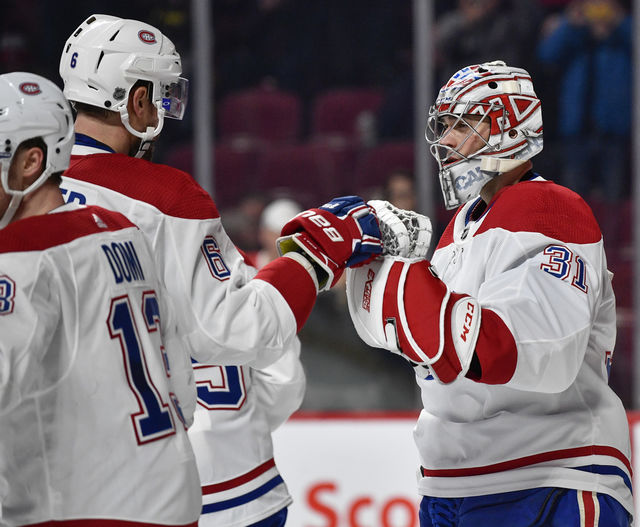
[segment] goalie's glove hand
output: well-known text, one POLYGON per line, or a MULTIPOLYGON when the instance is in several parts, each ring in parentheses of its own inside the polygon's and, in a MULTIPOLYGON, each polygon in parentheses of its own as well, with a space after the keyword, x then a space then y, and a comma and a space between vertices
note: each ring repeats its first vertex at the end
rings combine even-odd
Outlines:
POLYGON ((379 223, 382 236, 384 255, 397 256, 405 258, 426 258, 431 243, 432 231, 432 226, 429 218, 414 211, 399 209, 387 201, 379 200, 372 200, 367 203, 375 210, 379 223))
POLYGON ((311 262, 316 271, 319 291, 329 290, 338 281, 345 267, 355 267, 366 264, 382 252, 381 232, 373 209, 357 196, 346 196, 334 199, 321 207, 303 211, 287 223, 282 229, 281 236, 277 241, 277 246, 280 256, 292 251, 300 252, 311 262))

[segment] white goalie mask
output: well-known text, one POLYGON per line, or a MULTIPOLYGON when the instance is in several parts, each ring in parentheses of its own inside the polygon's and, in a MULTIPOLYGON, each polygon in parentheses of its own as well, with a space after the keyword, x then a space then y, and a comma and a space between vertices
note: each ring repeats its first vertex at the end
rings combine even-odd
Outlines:
POLYGON ((543 146, 543 132, 541 103, 535 93, 530 75, 524 69, 507 66, 502 60, 466 67, 456 72, 441 89, 435 103, 430 109, 425 136, 439 167, 439 176, 446 208, 451 209, 457 207, 478 196, 483 186, 493 177, 517 167, 540 152, 543 146), (447 144, 445 139, 450 131, 459 128, 468 129, 466 137, 454 147, 447 144), (482 146, 473 153, 465 155, 458 150, 473 137, 481 137, 482 146), (483 137, 477 130, 482 125, 490 130, 488 136, 483 137))
POLYGON ((146 23, 107 15, 96 14, 89 17, 74 31, 65 44, 60 61, 59 71, 64 83, 64 94, 71 102, 78 102, 104 109, 119 112, 123 124, 130 133, 142 140, 137 156, 141 156, 146 148, 145 144, 155 139, 163 128, 164 118, 182 119, 186 108, 188 89, 188 80, 180 76, 182 72, 181 59, 173 43, 156 28, 146 23), (157 110, 158 124, 141 132, 136 130, 130 125, 127 104, 131 89, 138 80, 151 82, 151 99, 157 110))
POLYGON ((14 72, 0 75, 0 180, 4 192, 11 197, 9 205, 0 220, 0 229, 5 227, 12 219, 24 196, 40 187, 51 175, 68 169, 74 139, 73 118, 70 106, 60 89, 52 82, 35 74, 20 72, 14 72), (45 168, 38 178, 25 189, 14 189, 10 187, 9 176, 9 168, 19 145, 25 141, 33 138, 41 138, 46 146, 45 168))

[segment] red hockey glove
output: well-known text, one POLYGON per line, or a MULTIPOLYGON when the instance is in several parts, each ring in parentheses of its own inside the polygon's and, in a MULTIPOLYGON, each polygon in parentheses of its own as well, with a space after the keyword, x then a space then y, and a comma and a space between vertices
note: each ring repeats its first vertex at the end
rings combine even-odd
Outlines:
POLYGON ((347 196, 335 199, 321 207, 307 210, 296 216, 285 225, 277 242, 278 248, 281 255, 294 251, 301 253, 313 264, 317 277, 319 291, 329 290, 338 281, 345 267, 352 267, 365 264, 373 259, 382 252, 381 234, 373 209, 357 196, 347 196))

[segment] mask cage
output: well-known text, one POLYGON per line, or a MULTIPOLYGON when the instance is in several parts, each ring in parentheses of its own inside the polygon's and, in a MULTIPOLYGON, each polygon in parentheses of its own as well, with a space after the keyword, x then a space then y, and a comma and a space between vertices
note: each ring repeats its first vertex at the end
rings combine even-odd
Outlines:
POLYGON ((504 132, 504 128, 506 121, 506 112, 504 106, 493 102, 485 103, 473 102, 465 102, 461 109, 462 103, 453 103, 450 107, 455 111, 440 111, 438 106, 431 107, 427 121, 425 132, 425 138, 430 147, 431 154, 435 157, 440 169, 473 159, 490 150, 499 150, 504 132), (454 146, 442 144, 452 130, 459 129, 463 127, 469 131, 459 143, 454 146), (460 152, 463 147, 471 138, 476 136, 482 141, 483 146, 474 152, 466 155, 460 152), (477 130, 482 123, 487 123, 490 128, 489 138, 485 139, 477 130), (491 116, 495 117, 498 128, 498 134, 494 133, 493 125, 491 116))

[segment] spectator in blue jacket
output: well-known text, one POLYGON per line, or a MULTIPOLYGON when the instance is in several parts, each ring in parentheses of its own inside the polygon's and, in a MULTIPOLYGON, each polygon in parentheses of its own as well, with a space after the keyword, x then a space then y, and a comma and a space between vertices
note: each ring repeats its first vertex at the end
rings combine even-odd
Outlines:
POLYGON ((538 58, 557 80, 557 99, 556 131, 563 170, 563 183, 587 198, 600 196, 608 200, 618 200, 629 185, 630 130, 632 107, 632 20, 625 7, 617 0, 574 0, 557 19, 549 20, 538 47, 538 58))

